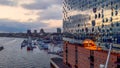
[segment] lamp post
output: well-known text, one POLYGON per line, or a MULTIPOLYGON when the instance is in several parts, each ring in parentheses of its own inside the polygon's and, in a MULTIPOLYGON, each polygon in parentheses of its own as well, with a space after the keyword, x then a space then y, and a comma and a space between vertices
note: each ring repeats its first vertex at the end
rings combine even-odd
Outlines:
MULTIPOLYGON (((112 48, 114 42, 112 41, 114 41, 113 36, 114 35, 110 34, 112 35, 111 37, 112 43, 109 44, 109 49, 107 58, 105 66, 105 68, 108 68, 108 65, 109 61, 112 48)), ((109 34, 111 33, 113 32, 111 30, 109 34)), ((108 35, 108 37, 109 36, 111 35, 108 35)))
MULTIPOLYGON (((108 54, 105 65, 104 64, 100 64, 100 68, 108 68, 108 65, 109 61, 112 48, 114 39, 113 39, 112 35, 111 37, 112 43, 109 43, 109 47, 108 54)), ((109 33, 107 33, 105 34, 108 36, 111 36, 107 34, 109 33)), ((109 34, 113 32, 111 30, 109 34)))
POLYGON ((105 66, 105 68, 108 68, 108 65, 109 61, 112 48, 112 42, 110 45, 108 54, 105 66))

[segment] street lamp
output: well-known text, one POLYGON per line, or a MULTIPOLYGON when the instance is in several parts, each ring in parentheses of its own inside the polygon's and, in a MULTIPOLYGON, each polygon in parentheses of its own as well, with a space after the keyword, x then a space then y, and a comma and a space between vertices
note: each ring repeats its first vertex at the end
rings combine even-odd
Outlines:
POLYGON ((112 44, 113 46, 112 42, 110 45, 108 54, 105 66, 105 68, 108 68, 108 65, 109 61, 112 48, 112 44))
MULTIPOLYGON (((108 54, 105 65, 104 64, 100 64, 100 68, 108 68, 108 65, 109 61, 112 48, 114 39, 113 39, 112 35, 111 37, 112 43, 109 44, 109 49, 108 54)), ((111 36, 107 34, 109 33, 107 33, 105 34, 108 36, 111 36)), ((111 30, 109 34, 113 32, 111 30)), ((110 42, 111 42, 111 41, 110 40, 110 42)))

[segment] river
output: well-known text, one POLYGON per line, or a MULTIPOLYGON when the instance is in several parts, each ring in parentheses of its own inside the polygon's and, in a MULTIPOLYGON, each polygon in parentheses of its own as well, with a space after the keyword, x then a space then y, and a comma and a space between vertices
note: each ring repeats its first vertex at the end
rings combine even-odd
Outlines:
POLYGON ((50 62, 49 55, 44 51, 38 49, 40 48, 37 48, 32 51, 27 51, 26 48, 21 49, 21 45, 20 45, 23 40, 24 39, 12 38, 0 38, 0 47, 1 45, 4 46, 4 50, 0 51, 0 68, 50 68, 50 62))

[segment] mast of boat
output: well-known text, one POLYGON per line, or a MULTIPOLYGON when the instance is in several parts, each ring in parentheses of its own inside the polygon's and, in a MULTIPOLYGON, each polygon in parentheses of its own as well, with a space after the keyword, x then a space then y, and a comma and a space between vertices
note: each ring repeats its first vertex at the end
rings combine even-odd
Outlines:
POLYGON ((31 36, 28 36, 28 46, 32 46, 32 41, 31 36))

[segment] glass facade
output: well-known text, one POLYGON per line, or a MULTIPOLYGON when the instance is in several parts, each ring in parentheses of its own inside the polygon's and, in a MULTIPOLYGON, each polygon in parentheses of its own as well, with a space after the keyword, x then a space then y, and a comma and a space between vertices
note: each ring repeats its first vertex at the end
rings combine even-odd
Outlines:
MULTIPOLYGON (((76 39, 85 40, 86 38, 91 39, 96 41, 97 42, 110 43, 108 42, 112 43, 111 42, 117 45, 120 44, 120 0, 63 0, 63 26, 64 32, 71 33, 75 35, 75 37, 76 39), (76 35, 74 34, 78 34, 79 35, 76 35), (94 36, 94 39, 93 38, 94 36)), ((98 44, 101 45, 103 44, 98 44)))

